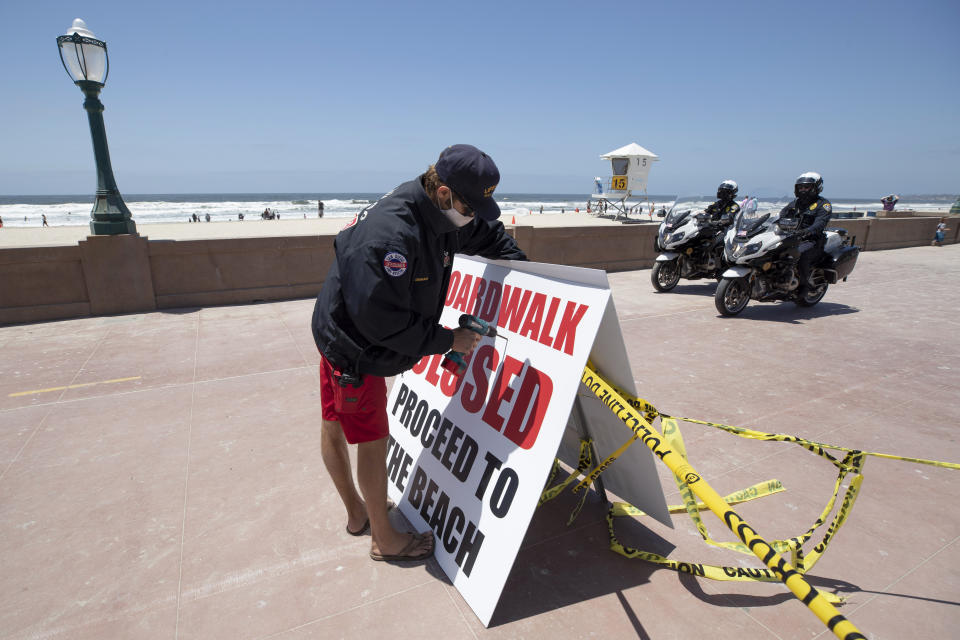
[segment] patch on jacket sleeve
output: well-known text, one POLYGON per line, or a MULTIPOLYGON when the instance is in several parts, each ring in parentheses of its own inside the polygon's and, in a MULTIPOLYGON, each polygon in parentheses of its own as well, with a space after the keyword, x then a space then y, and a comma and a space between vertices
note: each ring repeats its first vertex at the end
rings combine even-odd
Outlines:
POLYGON ((385 255, 383 262, 384 269, 387 274, 394 277, 399 277, 405 273, 408 265, 407 260, 402 254, 395 252, 390 252, 385 255))

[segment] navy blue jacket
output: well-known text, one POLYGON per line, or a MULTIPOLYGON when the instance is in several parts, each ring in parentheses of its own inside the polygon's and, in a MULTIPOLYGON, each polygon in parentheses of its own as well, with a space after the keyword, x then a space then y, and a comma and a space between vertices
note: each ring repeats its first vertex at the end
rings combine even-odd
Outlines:
POLYGON ((704 211, 710 215, 711 222, 718 224, 725 227, 731 224, 740 210, 739 204, 733 201, 727 202, 719 199, 707 207, 704 211))
POLYGON ((794 217, 799 218, 797 230, 804 232, 813 239, 821 243, 826 240, 823 232, 832 215, 832 205, 826 198, 819 197, 815 201, 801 210, 796 199, 790 202, 780 213, 780 217, 794 217))
POLYGON ((359 213, 354 221, 337 235, 335 242, 336 258, 317 298, 312 324, 314 338, 319 350, 336 369, 357 374, 392 376, 407 370, 425 355, 444 353, 452 347, 453 331, 439 325, 455 253, 478 255, 489 258, 526 260, 526 256, 498 221, 485 221, 477 218, 458 230, 431 201, 424 190, 421 177, 401 185, 359 213))

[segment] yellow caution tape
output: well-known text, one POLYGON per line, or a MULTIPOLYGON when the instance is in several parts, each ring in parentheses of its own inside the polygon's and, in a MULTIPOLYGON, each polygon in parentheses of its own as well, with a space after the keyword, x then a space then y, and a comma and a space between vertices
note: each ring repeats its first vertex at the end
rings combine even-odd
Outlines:
MULTIPOLYGON (((617 540, 612 528, 614 516, 642 516, 647 514, 627 503, 619 502, 611 505, 607 517, 610 527, 611 549, 626 557, 643 559, 682 572, 690 572, 710 579, 732 581, 779 581, 778 577, 768 570, 705 565, 700 563, 672 561, 655 554, 625 547, 617 540)), ((840 488, 840 480, 835 487, 834 494, 818 519, 803 536, 784 541, 771 541, 770 546, 780 553, 791 551, 793 564, 802 573, 810 569, 824 552, 831 537, 844 522, 856 496, 862 477, 858 477, 849 490, 838 516, 828 529, 828 533, 823 542, 814 549, 805 565, 802 546, 823 523, 832 510, 840 488)), ((751 555, 752 551, 742 543, 716 542, 710 538, 698 512, 707 508, 705 503, 695 501, 687 485, 678 481, 685 504, 667 507, 670 513, 688 513, 706 542, 711 545, 751 555)), ((735 492, 723 498, 726 503, 731 506, 783 491, 784 487, 779 480, 772 479, 735 492)), ((541 504, 561 493, 563 489, 570 484, 573 478, 587 468, 581 454, 581 463, 576 471, 561 485, 548 490, 541 499, 541 504)), ((844 600, 832 594, 824 593, 825 598, 836 604, 844 600)), ((679 434, 679 430, 674 423, 671 429, 665 428, 664 433, 679 434)), ((677 443, 669 436, 665 436, 668 442, 677 443)), ((576 512, 571 515, 570 522, 576 516, 576 512)))
MULTIPOLYGON (((627 399, 594 370, 589 362, 583 372, 582 381, 608 408, 634 432, 635 438, 623 446, 621 451, 637 440, 643 442, 676 476, 682 494, 691 493, 691 497, 684 497, 685 511, 699 519, 699 509, 693 495, 701 499, 706 507, 719 517, 740 540, 743 545, 767 566, 767 570, 755 569, 757 576, 750 579, 763 579, 764 575, 780 580, 839 638, 850 640, 865 638, 854 625, 838 612, 827 596, 811 586, 796 569, 787 562, 772 544, 768 543, 703 479, 686 458, 674 421, 669 438, 656 430, 649 422, 659 414, 653 406, 637 398, 627 399)), ((673 562, 660 556, 625 548, 616 541, 616 546, 636 556, 677 570, 707 576, 707 566, 673 562)), ((850 452, 843 463, 826 454, 841 470, 841 476, 853 471, 859 474, 863 459, 861 452, 850 452)), ((844 520, 857 493, 849 489, 844 501, 847 508, 841 510, 844 520)), ((827 535, 832 536, 842 523, 839 512, 827 535)), ((776 547, 798 548, 800 539, 794 538, 776 547)), ((613 516, 609 514, 608 519, 612 547, 616 539, 613 532, 613 516)), ((702 522, 697 526, 705 540, 710 539, 702 522)), ((859 483, 853 481, 850 488, 859 490, 859 483)), ((591 474, 594 478, 603 472, 595 469, 591 474)), ((826 537, 819 547, 824 546, 830 541, 826 537)), ((609 458, 603 462, 608 466, 613 461, 609 458)), ((805 536, 812 535, 813 527, 805 536)), ((730 579, 730 575, 719 568, 730 579)))
MULTIPOLYGON (((682 417, 675 417, 676 420, 715 427, 745 438, 767 441, 777 441, 792 442, 828 459, 837 465, 837 460, 822 450, 830 449, 863 455, 928 465, 956 470, 960 470, 960 464, 871 452, 860 451, 839 446, 821 443, 785 434, 771 434, 754 430, 717 423, 682 417)), ((670 417, 665 414, 659 414, 661 418, 670 417)))
POLYGON ((639 438, 635 435, 625 443, 594 469, 579 483, 571 490, 576 494, 586 487, 594 482, 598 476, 632 444, 639 438))
MULTIPOLYGON (((578 467, 560 484, 543 491, 538 503, 538 507, 544 503, 554 498, 558 495, 581 474, 591 467, 592 461, 592 439, 581 439, 580 446, 578 467)), ((586 491, 581 497, 568 519, 568 525, 572 523, 580 512, 585 502, 587 495, 586 491)), ((556 459, 545 487, 550 487, 559 469, 559 461, 556 459)))
MULTIPOLYGON (((726 503, 731 506, 784 491, 785 489, 780 481, 774 479, 755 484, 751 486, 728 495, 723 498, 726 503)), ((616 502, 611 508, 612 516, 626 516, 641 517, 648 514, 625 502, 616 502)), ((668 505, 668 510, 670 514, 687 513, 687 505, 668 505)), ((697 502, 695 506, 699 512, 707 508, 705 503, 697 502)))
MULTIPOLYGON (((671 560, 661 555, 624 546, 616 537, 614 530, 614 516, 635 515, 629 512, 634 508, 623 502, 613 504, 607 515, 608 531, 612 550, 628 558, 637 558, 678 572, 720 581, 757 581, 772 582, 781 580, 780 576, 774 571, 768 568, 737 567, 709 565, 700 563, 671 560)), ((821 596, 828 602, 835 605, 844 602, 844 598, 828 592, 819 592, 821 596)), ((685 509, 681 505, 680 512, 685 509)))
MULTIPOLYGON (((717 423, 663 414, 647 401, 633 396, 603 379, 588 362, 582 380, 634 433, 622 446, 587 473, 592 463, 591 440, 582 441, 578 467, 562 484, 545 491, 540 503, 556 497, 580 475, 585 476, 571 491, 583 494, 570 517, 571 523, 583 506, 587 488, 635 441, 643 441, 674 473, 684 504, 669 507, 670 513, 687 512, 707 544, 743 553, 756 555, 768 565, 767 569, 719 566, 671 560, 657 554, 623 546, 615 536, 613 518, 621 516, 641 516, 646 514, 629 504, 620 502, 611 505, 607 516, 611 550, 627 557, 642 559, 679 572, 717 580, 762 581, 783 581, 838 637, 853 638, 864 637, 847 621, 831 610, 830 605, 841 603, 843 599, 833 594, 813 590, 801 577, 799 585, 785 570, 792 568, 775 555, 789 551, 796 577, 813 568, 849 515, 862 484, 865 456, 871 456, 960 470, 959 464, 863 451, 812 441, 784 434, 773 434, 717 423), (724 506, 714 499, 698 502, 695 496, 714 493, 689 464, 677 421, 682 421, 710 426, 747 438, 768 441, 792 442, 830 461, 839 471, 832 496, 816 520, 803 535, 785 540, 763 541, 729 506, 784 491, 782 484, 776 479, 756 484, 722 498, 724 506), (715 512, 742 541, 737 544, 713 541, 698 513, 707 508, 715 512), (834 508, 847 475, 852 476, 840 506, 821 541, 805 554, 803 546, 825 522, 834 508), (662 436, 650 425, 658 416, 661 420, 662 436), (829 453, 828 449, 846 452, 841 460, 829 453), (756 550, 765 544, 769 552, 762 555, 756 550)), ((546 486, 550 486, 559 468, 557 460, 546 486)))
MULTIPOLYGON (((742 437, 767 441, 783 441, 795 443, 837 464, 836 459, 826 453, 823 449, 829 449, 883 458, 930 465, 945 468, 960 470, 960 464, 871 452, 865 452, 840 446, 821 443, 785 434, 771 434, 735 426, 690 418, 670 416, 660 412, 648 401, 633 396, 624 390, 608 382, 609 386, 618 394, 632 407, 644 413, 647 421, 652 423, 656 417, 667 418, 673 418, 678 421, 694 423, 718 428, 742 437)), ((592 368, 592 364, 588 363, 588 368, 592 368)))

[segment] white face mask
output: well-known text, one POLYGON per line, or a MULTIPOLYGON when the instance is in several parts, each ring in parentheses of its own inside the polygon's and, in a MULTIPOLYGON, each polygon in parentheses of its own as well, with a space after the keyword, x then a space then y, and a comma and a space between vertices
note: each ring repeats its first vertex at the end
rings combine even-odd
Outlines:
POLYGON ((471 222, 472 218, 463 215, 458 210, 454 208, 452 192, 450 195, 450 208, 445 209, 441 208, 440 210, 446 217, 450 221, 458 228, 463 226, 471 222))

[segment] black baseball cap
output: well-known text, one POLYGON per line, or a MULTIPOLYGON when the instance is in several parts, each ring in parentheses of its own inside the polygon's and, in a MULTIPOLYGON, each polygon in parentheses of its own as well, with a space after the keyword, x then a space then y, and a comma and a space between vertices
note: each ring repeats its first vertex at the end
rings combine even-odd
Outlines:
POLYGON ((486 220, 494 220, 500 217, 500 208, 492 197, 500 178, 499 171, 492 158, 472 145, 458 144, 444 149, 435 165, 435 169, 441 182, 448 186, 470 206, 478 216, 486 220))

